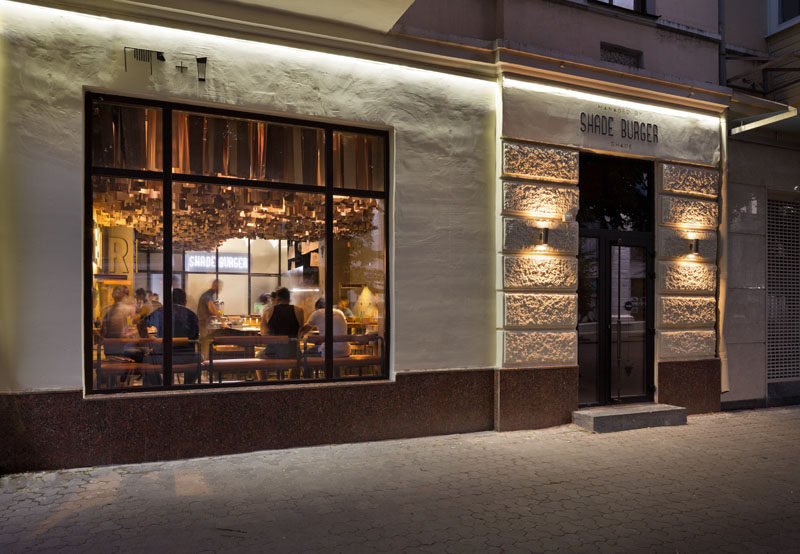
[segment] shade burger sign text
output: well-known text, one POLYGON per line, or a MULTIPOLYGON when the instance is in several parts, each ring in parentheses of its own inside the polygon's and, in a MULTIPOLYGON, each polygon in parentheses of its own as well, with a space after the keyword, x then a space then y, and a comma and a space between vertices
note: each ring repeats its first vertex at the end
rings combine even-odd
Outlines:
POLYGON ((659 139, 659 130, 657 124, 643 122, 631 119, 621 118, 615 119, 615 117, 601 114, 580 112, 580 129, 582 133, 589 133, 612 137, 619 136, 620 139, 638 141, 650 143, 658 143, 659 139))
POLYGON ((221 253, 217 254, 213 252, 186 252, 186 270, 192 272, 213 272, 217 271, 227 273, 248 273, 248 254, 221 253))

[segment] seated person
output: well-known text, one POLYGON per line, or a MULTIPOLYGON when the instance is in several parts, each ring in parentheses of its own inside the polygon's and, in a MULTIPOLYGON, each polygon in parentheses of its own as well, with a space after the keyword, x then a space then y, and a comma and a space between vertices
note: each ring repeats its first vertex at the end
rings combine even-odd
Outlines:
MULTIPOLYGON (((187 338, 191 340, 197 340, 199 336, 199 324, 197 315, 185 306, 187 299, 184 289, 177 288, 172 291, 173 301, 173 338, 187 338)), ((198 363, 198 355, 194 345, 186 346, 173 346, 173 352, 172 359, 173 365, 194 363, 198 363)), ((163 321, 164 315, 163 306, 153 311, 145 320, 147 327, 156 327, 156 336, 163 339, 163 321)), ((184 383, 189 384, 199 382, 200 376, 199 371, 185 372, 184 383)), ((154 354, 163 359, 163 352, 159 349, 154 349, 154 354)), ((152 377, 157 378, 158 383, 147 383, 150 384, 161 384, 161 376, 153 375, 152 377)))
POLYGON ((342 297, 339 301, 337 305, 338 309, 343 313, 346 318, 353 318, 354 316, 353 312, 349 309, 349 301, 346 297, 342 297))
MULTIPOLYGON (((300 334, 303 335, 316 328, 320 335, 324 336, 326 331, 325 318, 325 297, 320 297, 315 304, 315 310, 300 330, 300 334)), ((333 335, 347 335, 347 323, 345 315, 340 309, 333 308, 333 335)), ((347 342, 335 342, 333 353, 334 357, 346 357, 350 355, 350 344, 347 342)), ((323 343, 308 351, 307 355, 325 357, 325 345, 323 343)))
MULTIPOLYGON (((301 308, 290 303, 291 298, 289 289, 282 287, 272 293, 273 305, 263 312, 261 318, 261 336, 283 336, 298 339, 300 327, 304 319, 304 314, 301 308)), ((266 358, 278 358, 295 359, 297 355, 297 341, 287 341, 287 343, 277 344, 269 344, 259 356, 266 358)))
POLYGON ((162 306, 162 304, 159 299, 159 294, 155 293, 151 291, 147 291, 147 296, 149 300, 153 310, 154 310, 162 306))
MULTIPOLYGON (((136 308, 130 298, 130 291, 126 285, 115 285, 112 291, 113 304, 107 308, 102 317, 99 333, 103 338, 126 339, 138 337, 137 329, 131 323, 136 315, 136 308)), ((144 351, 133 343, 127 344, 103 345, 105 356, 122 356, 138 363, 142 362, 144 351)))
POLYGON ((144 288, 138 288, 134 294, 134 298, 136 313, 133 322, 137 327, 140 337, 147 338, 147 333, 145 321, 146 318, 154 309, 144 288))

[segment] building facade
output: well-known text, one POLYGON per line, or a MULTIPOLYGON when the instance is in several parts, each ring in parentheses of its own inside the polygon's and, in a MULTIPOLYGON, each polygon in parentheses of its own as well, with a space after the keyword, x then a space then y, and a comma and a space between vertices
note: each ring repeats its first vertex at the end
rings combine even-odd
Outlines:
POLYGON ((6 471, 166 459, 272 448, 487 430, 529 429, 568 423, 578 406, 637 401, 677 404, 694 413, 795 402, 800 375, 797 214, 800 210, 796 67, 800 17, 791 2, 683 2, 559 0, 332 2, 325 4, 272 1, 136 4, 77 0, 70 2, 2 2, 3 141, 3 233, 2 304, 1 433, 9 448, 0 465, 6 471))

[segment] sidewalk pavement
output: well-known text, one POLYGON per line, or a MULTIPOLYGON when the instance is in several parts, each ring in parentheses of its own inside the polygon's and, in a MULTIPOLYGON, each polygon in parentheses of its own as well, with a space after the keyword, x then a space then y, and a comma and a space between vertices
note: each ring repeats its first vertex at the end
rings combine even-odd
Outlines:
POLYGON ((543 552, 800 552, 800 407, 690 416, 688 426, 630 431, 602 435, 590 434, 571 425, 546 430, 505 433, 486 433, 307 448, 167 462, 12 475, 0 478, 0 552, 543 552))

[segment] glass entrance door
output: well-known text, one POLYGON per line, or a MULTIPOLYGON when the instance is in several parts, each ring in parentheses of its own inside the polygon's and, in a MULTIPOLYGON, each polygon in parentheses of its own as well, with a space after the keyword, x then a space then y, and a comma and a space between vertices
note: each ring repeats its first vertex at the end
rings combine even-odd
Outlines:
POLYGON ((578 313, 579 404, 592 405, 653 399, 653 275, 654 227, 653 162, 613 157, 581 152, 579 173, 580 207, 577 217, 580 227, 579 256, 578 313))
POLYGON ((620 401, 630 398, 639 398, 647 396, 647 382, 645 377, 647 368, 647 314, 650 309, 647 300, 646 272, 647 254, 645 247, 611 244, 610 291, 611 295, 610 330, 611 351, 610 356, 610 397, 612 401, 620 401))
POLYGON ((593 236, 583 236, 580 241, 578 306, 579 372, 579 403, 585 405, 647 400, 652 398, 653 383, 652 330, 652 299, 653 295, 652 264, 648 237, 638 233, 600 232, 593 236))

